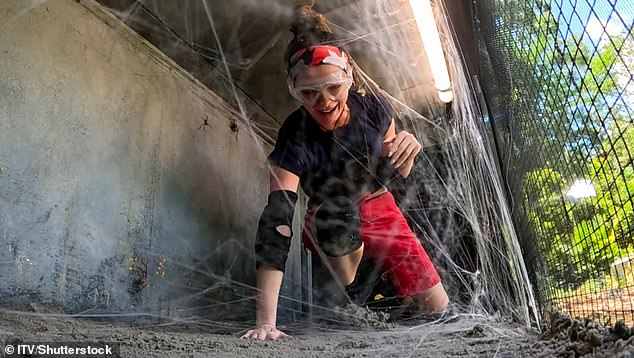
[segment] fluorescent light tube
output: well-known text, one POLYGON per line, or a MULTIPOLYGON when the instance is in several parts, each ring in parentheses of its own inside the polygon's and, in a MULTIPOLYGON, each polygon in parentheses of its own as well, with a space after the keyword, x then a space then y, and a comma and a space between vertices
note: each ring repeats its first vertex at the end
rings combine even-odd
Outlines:
POLYGON ((439 98, 443 103, 450 103, 453 99, 453 94, 451 88, 451 84, 445 60, 445 58, 430 0, 409 0, 425 50, 434 79, 439 98))

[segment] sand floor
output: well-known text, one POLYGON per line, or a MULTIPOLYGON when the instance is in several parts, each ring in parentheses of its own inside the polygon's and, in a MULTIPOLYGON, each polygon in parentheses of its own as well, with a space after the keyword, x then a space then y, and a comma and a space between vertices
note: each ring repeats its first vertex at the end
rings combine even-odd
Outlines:
POLYGON ((191 324, 138 324, 144 317, 126 318, 134 320, 134 324, 83 318, 72 318, 62 315, 0 310, 0 346, 29 342, 68 341, 101 342, 119 342, 122 357, 376 357, 440 357, 445 356, 528 357, 579 356, 585 353, 595 356, 616 357, 634 357, 634 338, 617 340, 605 331, 605 337, 599 337, 599 342, 589 343, 578 337, 576 342, 571 341, 568 333, 571 326, 558 323, 558 332, 552 329, 546 331, 548 340, 535 331, 512 323, 478 317, 461 316, 441 320, 445 323, 426 323, 402 325, 392 324, 390 328, 376 329, 344 328, 304 323, 282 328, 293 337, 274 342, 241 340, 235 325, 221 323, 191 324))

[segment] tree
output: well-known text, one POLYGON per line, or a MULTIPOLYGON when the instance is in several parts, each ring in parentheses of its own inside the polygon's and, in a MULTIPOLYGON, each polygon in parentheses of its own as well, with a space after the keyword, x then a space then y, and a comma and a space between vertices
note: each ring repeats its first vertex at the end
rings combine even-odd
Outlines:
MULTIPOLYGON (((515 136, 540 137, 538 145, 517 146, 527 159, 539 152, 545 160, 534 162, 532 166, 518 167, 518 172, 524 170, 522 183, 525 214, 529 219, 545 254, 548 274, 559 288, 575 289, 586 280, 608 271, 612 263, 633 250, 634 222, 634 167, 630 148, 634 148, 634 133, 631 124, 632 103, 623 99, 630 95, 624 85, 629 83, 632 73, 628 67, 634 58, 634 40, 631 32, 614 37, 600 48, 591 48, 576 35, 564 40, 558 38, 559 25, 548 8, 540 7, 529 26, 526 21, 515 32, 525 31, 511 46, 511 57, 523 77, 511 91, 510 101, 521 113, 520 119, 527 122, 515 136), (595 197, 574 201, 566 197, 565 192, 574 180, 585 177, 592 180, 598 193, 595 197)), ((531 143, 529 139, 520 139, 521 143, 531 143)))

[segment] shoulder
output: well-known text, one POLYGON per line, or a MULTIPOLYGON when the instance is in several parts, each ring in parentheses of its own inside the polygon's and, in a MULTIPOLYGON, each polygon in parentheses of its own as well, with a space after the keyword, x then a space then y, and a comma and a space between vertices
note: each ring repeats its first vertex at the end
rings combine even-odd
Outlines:
POLYGON ((361 94, 356 91, 351 91, 349 97, 352 105, 363 115, 368 116, 366 117, 376 124, 375 125, 382 129, 388 125, 394 116, 394 111, 390 103, 386 97, 378 93, 369 93, 361 94))
POLYGON ((289 114, 285 119, 280 128, 281 129, 293 129, 298 128, 302 125, 301 124, 305 119, 304 110, 303 112, 302 107, 298 107, 298 108, 289 114))
POLYGON ((297 138, 297 136, 304 136, 306 132, 307 118, 307 113, 301 106, 294 111, 288 115, 280 127, 277 140, 278 141, 281 139, 297 138))
POLYGON ((301 176, 305 169, 308 161, 308 153, 306 145, 306 130, 305 126, 306 120, 305 116, 300 108, 289 115, 282 124, 278 132, 273 151, 269 154, 268 159, 269 163, 275 166, 285 169, 298 176, 301 176))
POLYGON ((387 98, 383 94, 377 93, 360 93, 357 90, 351 91, 349 97, 352 102, 357 104, 364 110, 369 111, 367 112, 389 113, 393 112, 392 106, 387 98))

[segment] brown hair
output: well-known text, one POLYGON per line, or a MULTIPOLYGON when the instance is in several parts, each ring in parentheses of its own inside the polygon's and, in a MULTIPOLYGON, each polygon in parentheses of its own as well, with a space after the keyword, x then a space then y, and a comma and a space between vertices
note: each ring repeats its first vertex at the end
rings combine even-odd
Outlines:
POLYGON ((290 29, 294 36, 287 46, 284 59, 287 65, 291 56, 301 49, 316 45, 334 45, 336 39, 325 16, 315 11, 312 5, 297 5, 295 8, 290 29))

